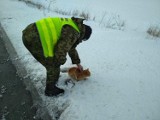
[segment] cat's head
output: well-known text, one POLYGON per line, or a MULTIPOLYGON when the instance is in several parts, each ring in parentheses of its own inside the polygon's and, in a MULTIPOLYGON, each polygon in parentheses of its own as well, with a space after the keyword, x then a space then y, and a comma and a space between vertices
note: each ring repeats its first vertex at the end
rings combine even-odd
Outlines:
POLYGON ((83 71, 84 75, 89 76, 92 74, 90 73, 89 69, 87 69, 83 71))

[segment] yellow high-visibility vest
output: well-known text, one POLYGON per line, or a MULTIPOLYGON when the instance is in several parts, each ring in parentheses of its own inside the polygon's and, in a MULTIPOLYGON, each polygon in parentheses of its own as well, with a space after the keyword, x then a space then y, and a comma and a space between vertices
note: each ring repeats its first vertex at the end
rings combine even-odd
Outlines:
POLYGON ((61 35, 61 31, 63 26, 67 24, 71 26, 76 30, 79 32, 80 32, 78 27, 71 18, 52 18, 48 17, 50 18, 45 18, 40 20, 36 22, 36 24, 40 37, 41 42, 42 44, 43 52, 45 57, 53 57, 54 55, 54 47, 59 39, 61 35))

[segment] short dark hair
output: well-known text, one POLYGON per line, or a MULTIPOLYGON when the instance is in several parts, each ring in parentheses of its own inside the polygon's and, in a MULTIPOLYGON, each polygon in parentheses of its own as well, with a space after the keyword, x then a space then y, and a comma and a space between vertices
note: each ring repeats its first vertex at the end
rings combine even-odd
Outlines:
POLYGON ((92 28, 89 26, 85 25, 85 32, 84 39, 87 40, 90 38, 92 32, 92 28))

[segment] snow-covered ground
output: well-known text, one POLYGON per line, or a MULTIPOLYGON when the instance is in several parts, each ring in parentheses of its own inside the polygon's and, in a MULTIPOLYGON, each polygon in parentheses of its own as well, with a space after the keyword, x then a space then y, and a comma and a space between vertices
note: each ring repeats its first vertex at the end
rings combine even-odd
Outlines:
MULTIPOLYGON (((43 101, 43 105, 47 108, 53 120, 57 115, 59 120, 160 120, 160 93, 159 95, 160 87, 160 38, 156 38, 149 36, 146 32, 149 27, 153 25, 160 26, 160 0, 136 0, 132 1, 124 0, 101 0, 97 1, 89 0, 69 0, 65 2, 62 0, 32 0, 32 2, 40 4, 46 7, 46 9, 40 9, 16 0, 0 0, 0 20, 2 25, 6 31, 19 57, 18 59, 23 63, 27 72, 25 78, 30 77, 32 81, 30 81, 35 87, 38 90, 39 94, 43 101), (84 22, 93 28, 93 33, 89 41, 84 42, 78 46, 78 51, 84 68, 89 68, 92 74, 90 78, 86 81, 76 82, 75 86, 64 84, 64 80, 68 78, 67 74, 61 72, 61 76, 59 80, 59 86, 65 90, 65 95, 54 98, 56 97, 48 97, 44 96, 45 80, 46 73, 44 67, 38 63, 25 48, 22 42, 22 30, 29 24, 44 17, 52 16, 71 17, 67 15, 64 16, 54 12, 52 12, 57 9, 67 11, 73 11, 75 10, 87 12, 91 16, 91 20, 84 22), (126 23, 124 25, 119 27, 117 23, 122 22, 126 23)), ((68 67, 72 66, 69 57, 67 63, 62 68, 68 67)))

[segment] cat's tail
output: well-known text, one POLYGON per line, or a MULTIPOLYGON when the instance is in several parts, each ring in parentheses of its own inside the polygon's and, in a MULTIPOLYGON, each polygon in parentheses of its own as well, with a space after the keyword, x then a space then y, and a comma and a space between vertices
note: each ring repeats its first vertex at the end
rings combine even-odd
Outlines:
POLYGON ((63 68, 62 68, 59 70, 63 73, 67 73, 70 68, 69 67, 65 67, 63 68))

